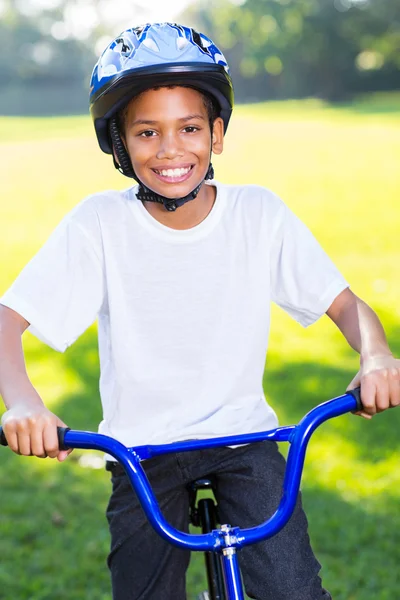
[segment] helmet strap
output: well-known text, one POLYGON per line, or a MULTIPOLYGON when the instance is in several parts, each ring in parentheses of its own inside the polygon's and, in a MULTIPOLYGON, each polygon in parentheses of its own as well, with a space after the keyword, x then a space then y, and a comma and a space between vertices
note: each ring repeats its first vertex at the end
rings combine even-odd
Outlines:
POLYGON ((204 181, 209 180, 214 178, 214 170, 211 161, 211 152, 210 155, 210 164, 208 170, 204 179, 197 187, 184 197, 180 198, 171 199, 158 194, 144 185, 138 178, 134 170, 128 153, 122 140, 118 130, 116 116, 110 119, 109 129, 113 147, 114 149, 113 160, 115 168, 125 176, 135 179, 139 184, 139 189, 136 195, 139 200, 155 202, 163 204, 168 211, 174 211, 187 202, 196 198, 204 181))

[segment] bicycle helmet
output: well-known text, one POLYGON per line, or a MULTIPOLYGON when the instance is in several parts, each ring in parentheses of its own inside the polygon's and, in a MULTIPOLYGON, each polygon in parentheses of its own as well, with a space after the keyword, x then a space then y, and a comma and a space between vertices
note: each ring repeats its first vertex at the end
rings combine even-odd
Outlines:
MULTIPOLYGON (((226 132, 233 107, 233 88, 228 65, 223 54, 207 36, 190 28, 173 23, 148 24, 126 30, 110 43, 99 59, 93 70, 90 87, 90 110, 94 123, 97 139, 102 151, 113 155, 115 167, 126 176, 134 178, 139 184, 138 199, 162 202, 168 210, 173 210, 197 196, 203 181, 189 194, 183 198, 172 199, 161 196, 148 188, 137 178, 117 126, 117 113, 135 96, 154 87, 166 85, 180 85, 194 88, 212 97, 217 104, 226 132)), ((211 163, 205 178, 213 178, 213 171, 211 163)))

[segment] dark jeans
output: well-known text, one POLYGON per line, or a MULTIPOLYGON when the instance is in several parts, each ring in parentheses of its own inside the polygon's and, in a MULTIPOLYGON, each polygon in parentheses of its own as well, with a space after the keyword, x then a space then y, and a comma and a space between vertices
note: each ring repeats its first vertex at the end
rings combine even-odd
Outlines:
MULTIPOLYGON (((216 475, 219 512, 222 523, 243 527, 255 526, 266 520, 277 508, 281 496, 285 461, 274 442, 267 441, 233 449, 228 447, 172 454, 147 460, 142 463, 159 502, 164 516, 174 526, 182 531, 188 531, 188 495, 186 487, 190 481, 212 474, 216 475)), ((107 516, 111 534, 111 550, 108 561, 112 576, 113 600, 185 600, 185 573, 189 563, 190 552, 171 546, 156 534, 148 523, 122 467, 108 463, 108 467, 112 472, 113 489, 107 511, 107 516)), ((275 537, 240 550, 238 555, 246 593, 257 600, 327 600, 331 597, 323 590, 319 576, 320 566, 312 551, 307 530, 307 522, 299 496, 294 514, 289 522, 275 537)))

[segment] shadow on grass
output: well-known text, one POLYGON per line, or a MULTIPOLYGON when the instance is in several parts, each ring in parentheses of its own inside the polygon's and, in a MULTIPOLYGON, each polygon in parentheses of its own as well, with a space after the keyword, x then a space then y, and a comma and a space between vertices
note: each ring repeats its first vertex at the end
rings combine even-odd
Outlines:
MULTIPOLYGON (((1 449, 2 479, 0 497, 0 589, 4 600, 24 599, 37 600, 54 598, 98 600, 110 598, 109 583, 105 560, 108 549, 108 534, 104 513, 109 491, 108 476, 103 470, 95 471, 81 467, 77 460, 80 454, 76 451, 64 465, 14 456, 5 449, 1 449)), ((314 481, 308 481, 303 490, 305 506, 309 517, 311 535, 316 552, 324 566, 324 579, 336 600, 384 600, 397 596, 398 580, 400 515, 398 510, 399 498, 386 495, 378 514, 372 514, 361 504, 346 500, 344 490, 328 490, 314 481)), ((282 423, 295 423, 316 404, 342 393, 354 374, 351 370, 304 362, 281 365, 273 356, 265 381, 268 396, 279 413, 282 423)), ((101 417, 98 383, 97 333, 91 329, 66 353, 57 357, 60 367, 74 374, 82 383, 82 393, 65 394, 54 411, 73 428, 95 430, 101 417)), ((354 440, 359 458, 369 462, 383 459, 399 445, 400 410, 379 415, 369 423, 355 417, 340 418, 340 427, 333 430, 336 436, 354 440)), ((202 557, 197 555, 192 562, 188 578, 189 599, 204 588, 202 557)), ((29 352, 28 361, 46 361, 52 351, 44 346, 29 352)), ((400 328, 396 326, 389 331, 393 349, 399 356, 400 344, 400 328)))
MULTIPOLYGON (((264 374, 264 388, 269 401, 278 414, 282 424, 296 424, 307 412, 320 403, 343 394, 355 374, 355 370, 339 368, 332 365, 306 362, 280 363, 279 358, 272 354, 270 362, 264 374)), ((395 450, 400 448, 399 430, 400 426, 400 407, 396 410, 390 410, 376 416, 370 421, 351 415, 341 417, 323 425, 320 432, 326 428, 349 441, 353 441, 359 458, 371 462, 377 462, 386 458, 395 450)), ((387 329, 389 345, 395 357, 400 357, 400 326, 383 310, 378 310, 382 321, 391 324, 387 329)), ((354 351, 346 345, 340 358, 354 358, 354 351)))
POLYGON ((362 504, 346 502, 340 494, 310 485, 303 488, 303 499, 310 526, 310 534, 316 555, 323 566, 322 575, 325 585, 331 592, 335 600, 388 600, 397 595, 399 582, 398 566, 400 558, 399 535, 400 518, 398 497, 387 497, 385 503, 386 513, 372 514, 364 510, 362 504))
MULTIPOLYGON (((270 403, 279 415, 281 423, 288 424, 296 424, 307 412, 320 403, 345 393, 346 387, 354 375, 352 371, 346 371, 328 366, 314 365, 307 363, 297 363, 281 369, 271 369, 265 379, 265 386, 270 403)), ((369 462, 377 462, 387 458, 390 453, 399 448, 400 408, 396 412, 388 411, 375 417, 370 421, 352 415, 344 416, 322 425, 321 430, 334 431, 335 435, 349 441, 353 441, 358 457, 369 462)))
POLYGON ((400 94, 394 94, 392 95, 388 95, 381 98, 372 96, 369 98, 356 99, 351 102, 341 102, 332 104, 332 107, 343 109, 348 112, 359 114, 371 115, 382 114, 400 114, 400 94))

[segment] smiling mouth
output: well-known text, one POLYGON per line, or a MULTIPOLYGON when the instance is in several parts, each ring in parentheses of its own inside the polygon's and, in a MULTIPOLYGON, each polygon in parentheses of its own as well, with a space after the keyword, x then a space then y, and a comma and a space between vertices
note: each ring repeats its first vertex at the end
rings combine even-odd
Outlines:
POLYGON ((156 174, 157 178, 164 182, 169 183, 179 183, 187 180, 192 174, 195 165, 191 165, 186 167, 171 169, 151 169, 156 174))

